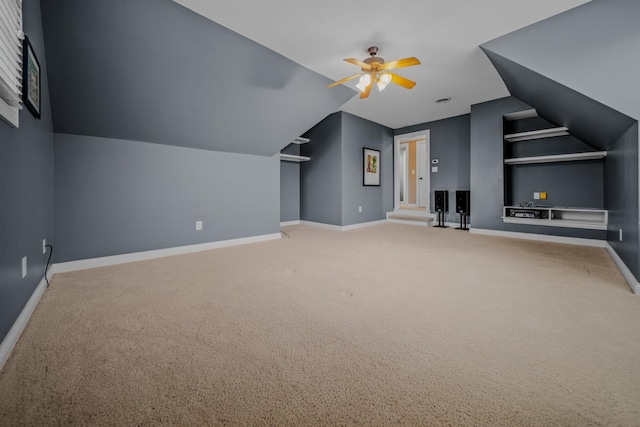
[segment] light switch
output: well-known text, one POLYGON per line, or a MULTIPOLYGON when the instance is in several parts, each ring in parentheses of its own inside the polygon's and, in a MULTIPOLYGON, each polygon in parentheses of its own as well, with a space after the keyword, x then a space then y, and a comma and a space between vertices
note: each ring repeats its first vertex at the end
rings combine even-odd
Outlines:
POLYGON ((412 173, 411 171, 412 175, 415 175, 415 170, 412 169, 412 173))
POLYGON ((546 200, 547 198, 547 193, 545 192, 540 192, 540 199, 542 200, 546 200))
POLYGON ((433 166, 431 170, 433 173, 438 172, 438 168, 437 166, 433 166))
POLYGON ((535 200, 539 200, 540 198, 540 193, 538 192, 534 192, 533 199, 535 200))

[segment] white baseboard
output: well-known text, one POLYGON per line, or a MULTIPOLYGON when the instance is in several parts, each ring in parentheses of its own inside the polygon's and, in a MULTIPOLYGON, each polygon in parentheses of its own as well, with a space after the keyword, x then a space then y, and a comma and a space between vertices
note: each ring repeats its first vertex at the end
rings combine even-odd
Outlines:
POLYGON ((385 220, 377 220, 379 221, 374 221, 356 224, 351 225, 347 226, 341 226, 329 224, 315 222, 309 221, 300 221, 301 224, 324 229, 336 231, 347 231, 386 223, 389 221, 385 220))
POLYGON ((476 234, 522 239, 558 243, 605 248, 607 243, 606 241, 602 240, 582 238, 577 238, 560 236, 536 234, 530 233, 512 232, 495 230, 471 228, 469 232, 476 234))
POLYGON ((88 259, 54 264, 56 274, 60 273, 126 263, 152 259, 220 248, 280 239, 282 235, 279 233, 269 234, 207 243, 148 251, 88 259))
POLYGON ((285 226, 300 225, 301 223, 301 221, 299 220, 294 220, 290 221, 280 222, 280 227, 285 226))
POLYGON ((638 294, 640 291, 640 284, 621 258, 613 248, 607 241, 605 247, 610 256, 618 268, 629 285, 634 294, 638 294))
MULTIPOLYGON (((42 278, 10 330, 0 345, 0 371, 3 368, 26 326, 40 300, 46 289, 47 284, 44 278, 42 278)), ((49 282, 55 273, 55 269, 54 266, 50 266, 47 276, 49 282)))

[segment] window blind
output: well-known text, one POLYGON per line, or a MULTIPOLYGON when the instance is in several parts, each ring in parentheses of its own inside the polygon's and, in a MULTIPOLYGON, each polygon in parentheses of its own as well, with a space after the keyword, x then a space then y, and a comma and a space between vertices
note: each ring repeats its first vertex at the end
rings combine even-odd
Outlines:
POLYGON ((0 108, 0 113, 5 113, 3 118, 13 124, 17 127, 17 110, 21 108, 22 80, 22 41, 24 37, 22 30, 22 0, 0 0, 0 101, 3 101, 5 105, 0 108), (10 118, 6 115, 7 107, 9 112, 10 118), (10 114, 13 109, 15 114, 10 114))

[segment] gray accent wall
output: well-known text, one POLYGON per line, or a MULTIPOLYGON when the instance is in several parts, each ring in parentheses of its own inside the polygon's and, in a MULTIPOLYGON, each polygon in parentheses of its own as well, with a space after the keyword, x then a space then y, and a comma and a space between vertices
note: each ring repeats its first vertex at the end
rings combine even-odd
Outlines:
MULTIPOLYGON (((431 206, 434 207, 434 190, 449 190, 449 211, 446 218, 447 221, 458 221, 459 217, 455 212, 455 191, 460 190, 470 190, 470 114, 463 115, 436 121, 424 123, 417 125, 394 130, 394 135, 399 135, 426 130, 430 130, 430 159, 438 159, 438 172, 430 174, 430 194, 431 206)), ((471 203, 471 209, 470 222, 474 212, 474 207, 471 203)))
POLYGON ((341 195, 342 181, 342 152, 341 148, 342 140, 342 113, 338 112, 330 115, 308 131, 303 136, 310 138, 312 142, 301 146, 301 155, 312 157, 311 160, 300 165, 300 216, 302 220, 340 226, 342 222, 342 199, 341 195))
POLYGON ((312 141, 301 146, 301 154, 312 157, 310 161, 302 163, 300 168, 301 184, 301 205, 300 214, 302 220, 340 226, 345 226, 386 219, 386 213, 393 210, 393 131, 389 128, 344 112, 339 112, 329 116, 303 135, 312 141), (381 186, 363 186, 363 151, 364 147, 380 150, 381 154, 380 172, 381 186), (362 207, 362 212, 357 208, 362 207))
MULTIPOLYGON (((280 222, 300 220, 300 163, 285 161, 281 161, 280 166, 280 222)), ((300 155, 300 146, 296 144, 290 144, 282 150, 282 153, 300 155)))
POLYGON ((280 210, 280 155, 269 157, 217 152, 131 141, 55 133, 55 210, 56 262, 62 262, 269 234, 279 232, 280 210), (203 231, 195 231, 195 221, 204 220, 203 231))
POLYGON ((609 212, 609 225, 607 235, 607 241, 620 257, 636 278, 640 277, 640 263, 638 247, 640 236, 638 226, 640 218, 638 212, 639 171, 638 164, 638 124, 636 123, 622 135, 614 146, 609 151, 604 163, 605 205, 609 212), (623 230, 623 240, 619 241, 619 230, 623 230))
MULTIPOLYGON (((515 224, 505 223, 501 219, 505 196, 503 126, 503 114, 532 109, 530 106, 513 97, 508 97, 471 106, 471 140, 470 153, 471 205, 473 221, 473 228, 482 229, 597 239, 605 240, 606 231, 515 224)), ((546 182, 539 185, 556 185, 560 183, 571 188, 580 188, 584 174, 577 176, 572 175, 573 170, 565 170, 561 167, 547 170, 546 182)), ((595 181, 603 177, 602 166, 594 168, 596 175, 593 182, 595 189, 594 194, 580 196, 575 203, 582 203, 584 198, 594 197, 593 203, 602 203, 603 197, 602 184, 598 185, 595 181)), ((569 189, 562 189, 562 194, 568 198, 569 189)), ((529 174, 528 178, 535 178, 535 174, 529 174)), ((517 176, 524 179, 526 173, 517 176)), ((523 183, 519 185, 536 185, 523 183)), ((554 190, 548 190, 552 195, 554 190)), ((546 191, 543 187, 539 191, 546 191)))
POLYGON ((333 81, 304 67, 267 48, 211 21, 169 0, 57 0, 42 2, 44 26, 49 55, 55 132, 139 141, 220 151, 271 156, 355 95, 356 91, 343 85, 329 89, 324 87, 333 81))
POLYGON ((342 221, 340 225, 344 226, 386 219, 386 213, 393 210, 393 131, 389 128, 348 113, 342 113, 342 221), (363 147, 380 150, 380 186, 363 186, 363 180, 363 147), (362 213, 358 208, 362 206, 362 213))
POLYGON ((54 191, 53 150, 53 133, 47 72, 47 61, 43 40, 39 0, 23 0, 23 28, 31 43, 40 63, 42 95, 41 108, 41 120, 36 120, 29 110, 22 108, 19 119, 20 126, 17 130, 0 120, 0 342, 4 339, 44 275, 44 269, 47 255, 42 254, 42 239, 57 247, 54 237, 53 222, 54 191), (21 258, 27 255, 28 267, 26 278, 21 278, 21 258))

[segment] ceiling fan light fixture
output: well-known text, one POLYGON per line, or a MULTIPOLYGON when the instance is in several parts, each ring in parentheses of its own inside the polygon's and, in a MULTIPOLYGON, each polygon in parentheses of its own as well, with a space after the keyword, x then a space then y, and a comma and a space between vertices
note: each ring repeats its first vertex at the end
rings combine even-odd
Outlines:
POLYGON ((381 91, 385 89, 387 85, 391 82, 392 78, 391 74, 389 73, 382 73, 376 83, 377 85, 378 90, 381 91))
POLYGON ((361 92, 364 92, 366 88, 371 82, 371 76, 368 74, 364 74, 360 77, 359 82, 356 86, 361 92))

